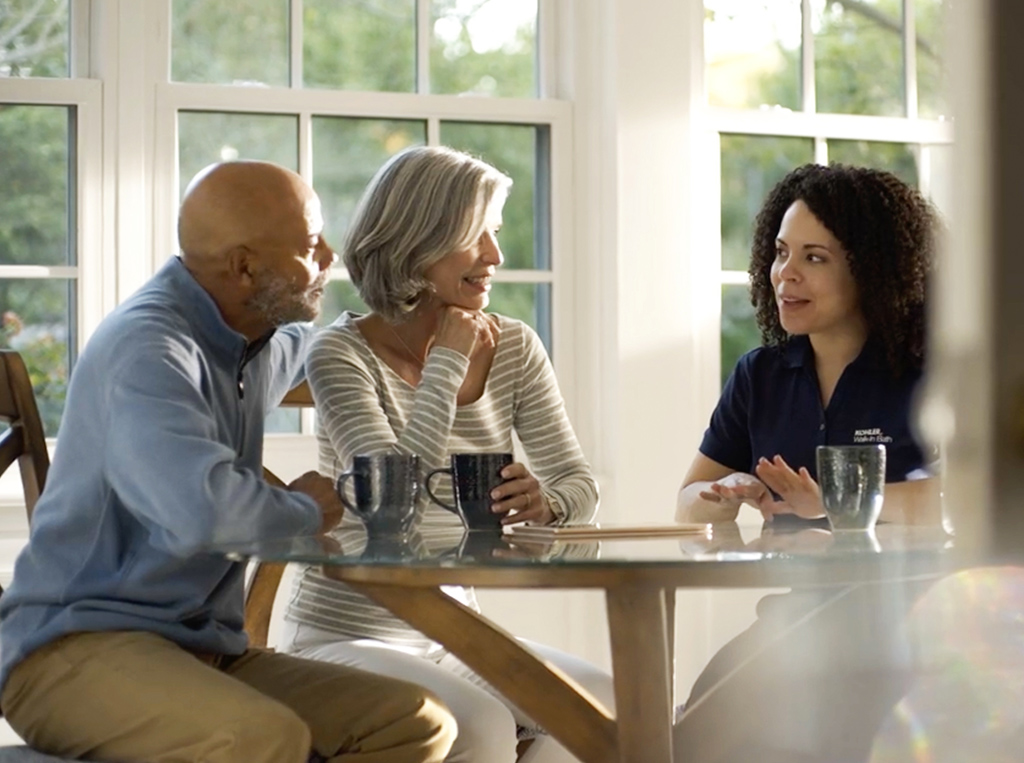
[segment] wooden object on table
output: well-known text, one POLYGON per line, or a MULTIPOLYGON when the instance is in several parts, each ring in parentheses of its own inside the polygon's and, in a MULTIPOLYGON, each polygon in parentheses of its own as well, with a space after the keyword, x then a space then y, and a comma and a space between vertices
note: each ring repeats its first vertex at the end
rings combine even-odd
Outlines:
POLYGON ((670 537, 695 534, 709 536, 712 531, 712 525, 695 523, 679 524, 633 525, 610 523, 589 523, 583 524, 549 525, 512 525, 509 529, 509 536, 517 541, 553 542, 557 540, 572 540, 576 541, 589 540, 641 538, 670 537))

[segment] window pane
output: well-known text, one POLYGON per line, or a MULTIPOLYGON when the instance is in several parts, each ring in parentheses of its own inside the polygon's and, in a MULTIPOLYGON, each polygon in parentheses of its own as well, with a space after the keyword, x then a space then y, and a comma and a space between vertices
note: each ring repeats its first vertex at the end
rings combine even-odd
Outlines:
POLYGON ((754 318, 754 312, 749 295, 748 285, 724 284, 722 288, 721 373, 723 385, 740 357, 748 351, 760 346, 761 340, 754 318))
POLYGON ((830 2, 826 0, 812 0, 812 26, 815 37, 815 79, 817 112, 893 116, 905 116, 902 0, 865 0, 855 3, 830 2))
POLYGON ((721 198, 722 268, 726 270, 747 270, 752 240, 753 222, 770 190, 790 171, 813 160, 814 150, 813 139, 797 138, 721 135, 721 198))
POLYGON ((298 118, 293 116, 240 113, 183 112, 179 113, 179 166, 180 192, 182 196, 189 181, 197 172, 212 163, 240 159, 271 161, 293 170, 298 171, 298 118))
POLYGON ((369 91, 413 92, 416 88, 416 0, 377 0, 371 3, 330 0, 304 0, 303 57, 303 80, 304 86, 369 91))
POLYGON ((325 236, 330 244, 340 251, 353 211, 370 179, 388 158, 407 147, 426 144, 426 123, 421 121, 323 117, 313 117, 312 125, 313 184, 322 202, 325 221, 325 236))
POLYGON ((296 434, 300 432, 301 428, 301 412, 299 409, 287 408, 278 408, 267 415, 264 422, 264 430, 265 434, 296 434))
POLYGON ((754 3, 749 0, 705 0, 704 46, 705 50, 705 85, 709 105, 737 108, 755 108, 765 104, 778 105, 795 110, 801 109, 801 0, 764 0, 754 3))
POLYGON ((289 79, 289 0, 173 0, 171 57, 172 79, 177 81, 223 84, 260 84, 274 86, 288 86, 289 79))
POLYGON ((550 265, 550 226, 548 128, 533 126, 454 122, 441 122, 441 143, 482 158, 513 179, 514 183, 503 211, 503 226, 499 235, 499 242, 505 257, 505 269, 548 269, 550 265))
POLYGON ((7 0, 0 4, 0 77, 70 77, 69 58, 69 42, 70 14, 68 0, 7 0))
POLYGON ((547 283, 506 283, 493 283, 488 312, 493 312, 520 320, 529 325, 537 332, 550 354, 552 350, 551 311, 551 285, 547 283))
POLYGON ((64 279, 0 279, 0 347, 17 350, 22 356, 28 369, 46 434, 51 437, 56 436, 65 400, 72 350, 69 339, 72 335, 73 317, 75 313, 74 296, 75 282, 64 279))
POLYGON ((348 280, 341 278, 332 278, 325 290, 321 313, 316 323, 323 325, 327 325, 333 322, 346 310, 365 315, 371 311, 361 299, 355 286, 348 280))
POLYGON ((72 139, 71 110, 65 107, 0 105, 0 165, 3 169, 4 191, 0 196, 0 265, 39 265, 56 266, 74 264, 74 256, 69 243, 69 210, 70 184, 69 147, 72 139))
POLYGON ((430 79, 432 92, 452 94, 472 93, 478 95, 513 97, 532 97, 537 95, 537 0, 489 0, 485 2, 461 0, 432 0, 431 7, 432 34, 430 56, 430 79))
POLYGON ((883 142, 828 140, 829 161, 886 170, 894 174, 908 184, 917 187, 919 182, 919 176, 913 147, 905 144, 883 142))
POLYGON ((919 116, 926 118, 935 118, 949 114, 949 106, 947 101, 945 59, 946 52, 945 39, 945 21, 948 17, 950 0, 914 0, 915 18, 915 26, 917 35, 916 54, 918 81, 918 100, 919 116))

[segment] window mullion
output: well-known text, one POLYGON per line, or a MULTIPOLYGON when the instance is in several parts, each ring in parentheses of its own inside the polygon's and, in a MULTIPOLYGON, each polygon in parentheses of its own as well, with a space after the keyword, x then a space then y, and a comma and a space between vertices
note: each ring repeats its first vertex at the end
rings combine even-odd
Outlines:
POLYGON ((303 63, 304 30, 303 19, 304 15, 303 0, 290 0, 289 49, 289 80, 291 88, 299 89, 303 87, 304 76, 303 63))
POLYGON ((923 195, 928 198, 932 198, 933 187, 932 168, 932 146, 919 144, 912 147, 917 162, 918 172, 918 188, 923 195))
POLYGON ((314 186, 312 146, 312 115, 310 111, 304 109, 298 116, 299 120, 298 135, 298 160, 299 174, 314 186))
POLYGON ((727 270, 722 270, 720 276, 721 285, 743 285, 745 286, 749 284, 749 275, 747 271, 727 270))
POLYGON ((827 139, 820 137, 816 137, 814 140, 814 160, 816 164, 827 165, 829 160, 828 153, 828 144, 827 139))
POLYGON ((558 90, 558 82, 557 71, 561 63, 558 58, 558 46, 556 36, 556 0, 538 0, 537 41, 535 69, 537 78, 537 96, 541 98, 550 97, 555 97, 558 90))
POLYGON ((542 270, 534 269, 498 269, 493 276, 493 281, 497 283, 555 283, 555 274, 553 269, 546 269, 542 270))
POLYGON ((905 108, 907 117, 915 120, 918 116, 917 71, 916 48, 916 26, 914 0, 903 0, 904 38, 903 36, 904 58, 905 108))
POLYGON ((91 13, 92 13, 90 0, 74 0, 70 6, 70 34, 69 38, 70 50, 70 79, 90 77, 90 56, 91 40, 90 35, 91 13))
POLYGON ((802 111, 813 114, 816 110, 816 99, 814 47, 814 39, 811 12, 811 0, 801 0, 801 13, 802 25, 801 42, 801 79, 802 111))
POLYGON ((0 265, 0 279, 78 279, 79 271, 79 266, 16 265, 0 265))
POLYGON ((431 0, 416 0, 416 91, 421 94, 429 94, 431 91, 429 66, 431 29, 430 21, 431 15, 431 0))

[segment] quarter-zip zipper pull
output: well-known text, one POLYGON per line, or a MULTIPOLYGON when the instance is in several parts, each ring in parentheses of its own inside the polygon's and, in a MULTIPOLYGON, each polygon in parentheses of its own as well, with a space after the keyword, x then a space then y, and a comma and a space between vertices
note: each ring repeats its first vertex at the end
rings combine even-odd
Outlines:
POLYGON ((244 369, 248 362, 260 352, 266 345, 275 332, 272 330, 247 345, 246 345, 239 363, 237 378, 237 384, 238 396, 240 400, 244 399, 244 369))

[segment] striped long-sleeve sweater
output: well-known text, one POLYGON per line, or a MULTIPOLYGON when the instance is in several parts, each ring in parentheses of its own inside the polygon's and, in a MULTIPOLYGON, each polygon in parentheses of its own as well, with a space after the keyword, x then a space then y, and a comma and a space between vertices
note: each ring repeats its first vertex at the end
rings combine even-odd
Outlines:
MULTIPOLYGON (((347 312, 317 336, 307 359, 307 373, 317 406, 320 472, 333 476, 351 466, 353 455, 390 452, 418 454, 424 472, 449 465, 449 454, 457 452, 512 452, 514 431, 551 507, 563 521, 584 522, 592 520, 598 503, 598 488, 568 419, 549 359, 537 334, 521 321, 496 315, 501 331, 483 395, 471 404, 457 406, 456 398, 470 362, 459 352, 435 346, 428 355, 419 386, 413 387, 376 356, 354 323, 357 315, 347 312)), ((307 567, 297 577, 285 617, 336 633, 343 639, 375 638, 416 653, 430 650, 432 642, 383 609, 339 582, 326 579, 317 567, 307 567)), ((460 527, 460 518, 430 502, 424 491, 419 507, 422 530, 460 527)), ((439 498, 452 503, 450 481, 438 477, 431 483, 439 498)), ((448 593, 475 607, 472 589, 447 588, 448 593)), ((356 516, 346 515, 341 528, 360 523, 356 516)))

